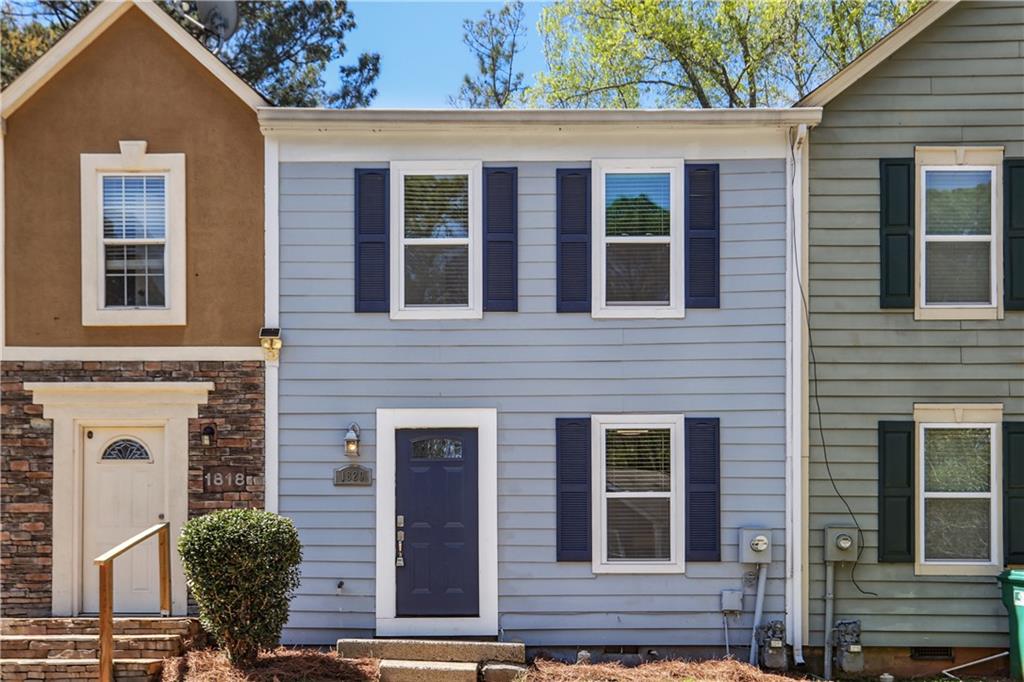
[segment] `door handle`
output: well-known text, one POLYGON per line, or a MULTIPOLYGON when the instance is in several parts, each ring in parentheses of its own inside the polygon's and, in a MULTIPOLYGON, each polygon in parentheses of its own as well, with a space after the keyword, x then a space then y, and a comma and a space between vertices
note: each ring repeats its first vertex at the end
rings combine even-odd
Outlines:
POLYGON ((397 550, 395 567, 404 567, 404 562, 403 549, 405 533, 400 529, 396 534, 397 550))

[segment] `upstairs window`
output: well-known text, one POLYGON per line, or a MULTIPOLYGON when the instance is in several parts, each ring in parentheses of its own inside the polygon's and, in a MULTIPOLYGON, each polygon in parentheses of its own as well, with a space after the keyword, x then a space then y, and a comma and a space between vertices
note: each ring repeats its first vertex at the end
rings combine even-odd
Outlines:
POLYGON ((102 175, 102 212, 104 263, 104 308, 163 308, 166 303, 165 269, 167 212, 166 195, 166 175, 102 175))
POLYGON ((184 325, 186 321, 185 206, 185 160, 183 154, 147 154, 145 141, 121 141, 121 154, 81 154, 82 229, 82 324, 88 326, 152 325, 184 325))
POLYGON ((996 283, 995 215, 996 211, 995 168, 981 167, 925 167, 923 171, 923 235, 924 247, 923 270, 923 303, 925 307, 956 306, 990 307, 995 305, 996 283))
POLYGON ((682 317, 682 268, 681 173, 682 163, 627 162, 617 161, 595 161, 593 165, 595 234, 597 238, 593 255, 594 317, 682 317))
POLYGON ((976 319, 1001 319, 1003 315, 1003 272, 1002 181, 1003 149, 999 147, 916 147, 915 152, 916 174, 914 184, 916 202, 913 214, 917 245, 911 252, 917 263, 912 268, 916 273, 915 318, 947 320, 976 319))
POLYGON ((478 318, 482 316, 482 267, 480 243, 481 217, 479 195, 481 167, 479 163, 438 163, 407 162, 392 164, 393 201, 397 204, 391 214, 397 218, 393 221, 392 296, 398 298, 391 306, 393 318, 411 319, 478 318))

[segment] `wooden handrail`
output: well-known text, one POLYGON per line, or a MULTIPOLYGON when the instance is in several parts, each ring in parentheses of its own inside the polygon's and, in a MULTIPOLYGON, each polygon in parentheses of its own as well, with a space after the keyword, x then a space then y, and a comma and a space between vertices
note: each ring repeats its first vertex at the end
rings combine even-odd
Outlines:
POLYGON ((114 651, 113 632, 113 560, 156 534, 159 544, 160 604, 161 617, 170 615, 171 605, 170 562, 170 523, 164 522, 154 525, 123 542, 94 559, 99 571, 99 674, 101 682, 113 682, 114 676, 113 655, 114 651))

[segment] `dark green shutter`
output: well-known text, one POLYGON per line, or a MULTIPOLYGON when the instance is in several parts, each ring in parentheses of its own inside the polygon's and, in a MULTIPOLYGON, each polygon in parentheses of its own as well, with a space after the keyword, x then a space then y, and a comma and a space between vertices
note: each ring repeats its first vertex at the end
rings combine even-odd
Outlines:
POLYGON ((914 509, 915 501, 914 468, 914 441, 915 425, 913 421, 881 421, 878 425, 879 497, 878 501, 879 533, 878 562, 914 562, 914 509))
POLYGON ((1024 422, 1003 422, 1004 478, 1004 543, 1005 561, 1009 564, 1024 564, 1024 422))
POLYGON ((915 198, 914 187, 915 161, 911 159, 881 159, 880 165, 880 308, 914 309, 915 198))
POLYGON ((1024 310, 1024 159, 1011 159, 1004 162, 1004 278, 1005 294, 1004 307, 1009 310, 1024 310))

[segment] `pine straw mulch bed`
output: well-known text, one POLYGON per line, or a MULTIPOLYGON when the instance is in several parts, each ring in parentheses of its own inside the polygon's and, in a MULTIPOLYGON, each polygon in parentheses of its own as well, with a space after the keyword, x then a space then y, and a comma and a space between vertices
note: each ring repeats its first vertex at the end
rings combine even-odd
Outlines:
POLYGON ((669 660, 648 663, 635 667, 625 667, 617 663, 577 664, 568 664, 538 659, 523 678, 523 682, 658 682, 664 680, 682 680, 698 682, 793 682, 796 678, 766 673, 750 665, 732 659, 698 661, 669 660))
POLYGON ((360 682, 376 682, 379 678, 378 661, 373 659, 342 659, 333 652, 323 652, 313 649, 297 649, 280 647, 275 650, 261 653, 255 665, 243 670, 231 665, 221 651, 214 649, 202 649, 190 651, 182 657, 167 659, 163 669, 162 682, 288 682, 292 681, 319 682, 323 681, 360 682))
MULTIPOLYGON (((190 651, 183 657, 167 659, 164 666, 162 682, 274 682, 307 681, 376 682, 379 678, 378 661, 371 659, 342 659, 333 652, 324 652, 313 649, 281 647, 273 651, 261 653, 255 666, 244 670, 233 667, 222 653, 215 649, 202 649, 190 651)), ((635 667, 626 667, 616 663, 570 664, 538 659, 521 680, 525 682, 659 682, 669 680, 693 682, 793 682, 796 678, 765 673, 747 664, 735 660, 681 661, 676 660, 652 662, 635 667)))

